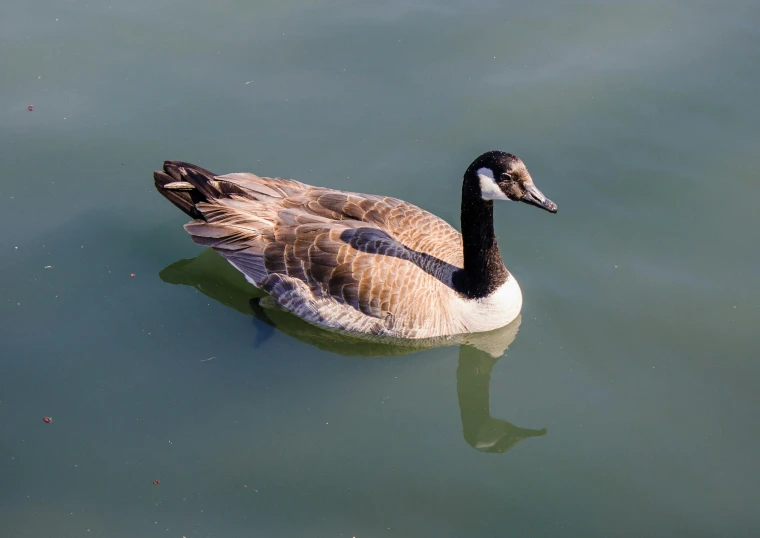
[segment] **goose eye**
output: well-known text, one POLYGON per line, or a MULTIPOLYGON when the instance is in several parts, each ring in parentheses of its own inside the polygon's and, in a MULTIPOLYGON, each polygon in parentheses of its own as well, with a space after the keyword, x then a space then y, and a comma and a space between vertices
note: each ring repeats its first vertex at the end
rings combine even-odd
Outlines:
POLYGON ((512 176, 508 173, 504 172, 506 173, 502 173, 501 176, 500 175, 502 181, 511 180, 512 178, 512 176))

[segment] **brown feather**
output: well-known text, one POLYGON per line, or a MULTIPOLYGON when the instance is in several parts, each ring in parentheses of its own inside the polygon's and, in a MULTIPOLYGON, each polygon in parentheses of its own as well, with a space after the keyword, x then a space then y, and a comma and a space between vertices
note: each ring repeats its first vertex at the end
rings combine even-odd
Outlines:
POLYGON ((409 203, 393 198, 338 191, 309 186, 296 181, 262 177, 246 173, 217 176, 204 169, 172 160, 154 178, 159 192, 195 219, 184 227, 197 243, 215 248, 239 269, 256 285, 268 293, 284 307, 313 322, 345 328, 358 327, 363 331, 413 336, 423 322, 437 323, 436 309, 444 309, 442 298, 451 291, 443 277, 463 265, 461 235, 445 221, 409 203), (174 189, 164 186, 183 181, 193 188, 174 189))

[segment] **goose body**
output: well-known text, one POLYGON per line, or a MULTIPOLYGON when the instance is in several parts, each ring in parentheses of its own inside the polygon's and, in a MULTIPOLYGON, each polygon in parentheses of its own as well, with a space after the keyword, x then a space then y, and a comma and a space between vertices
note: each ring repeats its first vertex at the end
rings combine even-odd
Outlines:
POLYGON ((515 156, 501 152, 489 152, 477 158, 464 174, 461 234, 442 219, 408 202, 389 197, 349 192, 308 185, 297 181, 239 173, 218 176, 196 165, 175 161, 165 161, 162 171, 153 173, 157 191, 194 219, 184 227, 196 243, 214 248, 253 284, 268 294, 273 303, 316 325, 357 333, 416 339, 488 331, 507 325, 517 317, 522 307, 522 291, 513 276, 506 270, 499 253, 493 229, 493 199, 521 200, 556 213, 556 207, 536 189, 523 163, 515 156))

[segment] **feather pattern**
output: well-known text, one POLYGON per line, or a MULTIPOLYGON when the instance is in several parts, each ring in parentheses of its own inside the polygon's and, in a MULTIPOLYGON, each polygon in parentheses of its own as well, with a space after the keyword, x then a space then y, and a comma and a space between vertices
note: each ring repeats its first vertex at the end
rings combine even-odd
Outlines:
POLYGON ((412 204, 395 198, 333 190, 284 179, 261 177, 246 172, 217 176, 197 166, 176 161, 167 161, 154 177, 158 191, 194 219, 184 227, 196 243, 215 249, 255 285, 270 295, 278 305, 317 325, 350 331, 407 338, 423 338, 491 329, 506 324, 519 313, 519 304, 511 318, 485 329, 473 326, 463 313, 466 300, 455 288, 453 275, 464 267, 462 235, 442 219, 412 204))

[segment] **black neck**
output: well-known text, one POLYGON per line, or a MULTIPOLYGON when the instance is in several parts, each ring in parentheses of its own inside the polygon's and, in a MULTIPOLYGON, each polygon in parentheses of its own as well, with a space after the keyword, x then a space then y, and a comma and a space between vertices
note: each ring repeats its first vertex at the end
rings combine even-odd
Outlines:
POLYGON ((456 274, 454 283, 457 290, 469 298, 480 298, 489 295, 505 282, 509 275, 500 255, 493 227, 493 201, 482 199, 477 176, 467 173, 463 183, 461 213, 461 225, 463 241, 464 269, 456 274))

